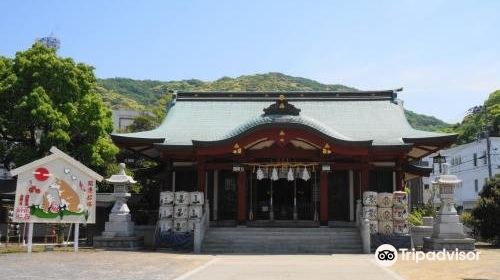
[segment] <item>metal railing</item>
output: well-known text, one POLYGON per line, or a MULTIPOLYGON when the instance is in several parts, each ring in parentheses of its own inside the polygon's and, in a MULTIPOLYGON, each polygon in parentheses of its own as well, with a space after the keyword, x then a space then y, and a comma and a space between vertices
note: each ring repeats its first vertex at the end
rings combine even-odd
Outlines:
POLYGON ((209 226, 209 214, 210 210, 208 201, 207 201, 204 206, 205 207, 204 212, 202 216, 199 221, 196 221, 194 225, 194 238, 193 251, 197 254, 201 252, 203 241, 205 234, 206 231, 209 226))

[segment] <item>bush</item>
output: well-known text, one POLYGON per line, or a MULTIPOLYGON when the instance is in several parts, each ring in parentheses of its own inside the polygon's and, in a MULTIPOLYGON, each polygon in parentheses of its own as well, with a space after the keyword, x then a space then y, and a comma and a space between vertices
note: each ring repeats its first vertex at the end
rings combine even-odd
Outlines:
POLYGON ((422 214, 420 210, 418 209, 414 209, 410 214, 408 217, 408 223, 414 226, 419 226, 423 225, 422 214))
POLYGON ((436 211, 434 207, 433 207, 431 203, 427 204, 422 207, 413 209, 410 214, 408 220, 409 223, 414 226, 419 226, 423 225, 423 217, 427 217, 427 216, 436 218, 436 211))
POLYGON ((477 222, 474 217, 470 211, 463 211, 460 215, 460 219, 461 223, 468 227, 472 229, 475 227, 477 222))
POLYGON ((497 175, 495 179, 489 181, 480 193, 480 197, 476 205, 472 211, 472 216, 476 221, 477 227, 480 237, 485 240, 490 241, 495 245, 500 246, 500 175, 497 175))

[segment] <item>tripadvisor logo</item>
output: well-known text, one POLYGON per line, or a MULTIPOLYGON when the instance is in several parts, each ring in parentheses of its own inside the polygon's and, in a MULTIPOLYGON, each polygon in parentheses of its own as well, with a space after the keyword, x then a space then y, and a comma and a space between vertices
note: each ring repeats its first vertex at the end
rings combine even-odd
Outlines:
POLYGON ((384 267, 388 267, 393 265, 396 262, 398 257, 396 248, 393 246, 389 244, 383 244, 378 247, 375 253, 375 260, 377 264, 384 267))
MULTIPOLYGON (((402 261, 414 261, 417 263, 424 260, 433 261, 478 261, 480 253, 479 251, 471 251, 467 252, 455 250, 448 250, 444 249, 440 251, 433 251, 427 252, 419 251, 415 251, 415 249, 407 250, 409 249, 400 249, 399 252, 402 261)), ((397 249, 393 246, 389 244, 383 244, 376 249, 375 256, 375 260, 377 264, 384 267, 388 267, 393 265, 397 261, 398 257, 398 253, 397 249)))

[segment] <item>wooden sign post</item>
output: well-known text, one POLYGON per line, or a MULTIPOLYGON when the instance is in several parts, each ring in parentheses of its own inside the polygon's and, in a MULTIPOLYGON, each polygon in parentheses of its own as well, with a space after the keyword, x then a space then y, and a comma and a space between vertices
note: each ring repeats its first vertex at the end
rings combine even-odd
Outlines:
POLYGON ((32 253, 33 239, 33 223, 69 223, 75 225, 74 234, 74 251, 78 252, 79 228, 80 223, 95 223, 96 207, 96 181, 102 181, 103 177, 93 171, 63 152, 54 147, 49 150, 52 154, 15 169, 10 172, 12 176, 17 176, 16 198, 14 204, 14 222, 28 223, 28 253, 32 253))

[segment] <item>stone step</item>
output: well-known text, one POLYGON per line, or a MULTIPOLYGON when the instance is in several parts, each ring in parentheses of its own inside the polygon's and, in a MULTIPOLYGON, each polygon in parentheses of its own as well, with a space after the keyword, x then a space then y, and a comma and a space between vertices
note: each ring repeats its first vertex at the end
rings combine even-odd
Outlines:
POLYGON ((328 248, 324 247, 322 248, 305 248, 295 249, 285 248, 281 249, 275 248, 266 249, 256 248, 210 248, 202 250, 204 253, 217 254, 358 254, 362 253, 362 248, 349 248, 345 249, 341 248, 328 248))
POLYGON ((271 238, 269 239, 276 238, 282 238, 297 239, 295 240, 302 239, 322 239, 349 238, 358 237, 360 234, 340 234, 322 235, 310 234, 312 235, 289 234, 274 234, 270 233, 264 234, 245 235, 241 234, 239 235, 235 234, 219 233, 209 233, 204 236, 209 236, 213 238, 234 238, 234 236, 238 236, 240 238, 264 238, 262 239, 271 238))
POLYGON ((270 238, 248 237, 241 237, 237 239, 228 237, 217 237, 217 238, 206 236, 205 238, 206 242, 214 241, 221 242, 296 242, 309 243, 320 242, 324 244, 327 243, 347 243, 351 242, 355 243, 357 242, 361 242, 361 237, 339 238, 270 238))
POLYGON ((362 247, 361 237, 357 228, 348 227, 334 228, 282 228, 230 227, 228 228, 209 228, 205 236, 202 251, 208 253, 267 253, 271 254, 324 253, 362 253, 362 247))
POLYGON ((323 232, 330 233, 353 232, 360 232, 357 228, 346 227, 338 228, 270 228, 242 227, 216 227, 208 229, 211 231, 216 232, 218 231, 223 232, 241 232, 245 233, 256 232, 285 232, 287 233, 300 232, 316 233, 323 232))
POLYGON ((244 248, 248 249, 263 250, 282 249, 299 250, 304 249, 315 250, 315 249, 319 250, 326 249, 324 250, 345 249, 362 249, 362 246, 359 244, 345 244, 329 245, 307 244, 293 244, 289 243, 283 244, 262 244, 258 243, 236 244, 210 243, 204 245, 204 250, 214 250, 227 248, 232 249, 230 248, 238 249, 236 248, 244 249, 244 248))

